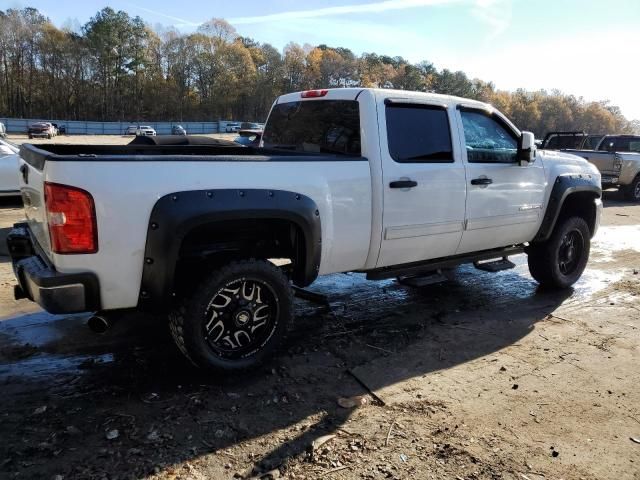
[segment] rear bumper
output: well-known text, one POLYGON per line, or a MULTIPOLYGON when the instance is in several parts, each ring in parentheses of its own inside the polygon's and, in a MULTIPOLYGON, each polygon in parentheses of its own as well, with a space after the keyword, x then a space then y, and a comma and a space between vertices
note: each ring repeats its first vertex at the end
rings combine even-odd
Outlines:
POLYGON ((9 253, 12 259, 14 272, 19 284, 15 289, 16 299, 27 298, 39 304, 42 308, 51 313, 74 313, 100 310, 99 285, 97 277, 92 273, 88 272, 72 273, 62 273, 55 270, 32 237, 28 228, 27 224, 16 224, 7 237, 9 253))

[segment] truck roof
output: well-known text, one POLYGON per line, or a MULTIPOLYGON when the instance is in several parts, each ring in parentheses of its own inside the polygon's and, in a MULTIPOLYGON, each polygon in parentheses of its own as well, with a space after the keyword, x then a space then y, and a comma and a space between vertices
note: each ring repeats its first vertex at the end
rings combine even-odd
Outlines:
POLYGON ((355 100, 364 92, 371 92, 377 100, 385 99, 396 100, 400 102, 408 100, 422 103, 420 102, 435 104, 447 107, 460 105, 485 110, 500 117, 506 123, 516 132, 519 134, 520 130, 505 116, 490 104, 471 99, 448 95, 425 92, 377 88, 332 88, 330 89, 319 89, 295 92, 283 95, 276 99, 275 104, 300 101, 337 100, 355 100))
MULTIPOLYGON (((406 98, 427 101, 437 102, 447 106, 451 104, 462 104, 491 109, 495 108, 489 104, 475 100, 448 95, 426 92, 377 88, 331 88, 329 89, 318 89, 314 91, 328 92, 320 98, 339 100, 355 100, 358 95, 365 91, 370 91, 377 97, 383 96, 389 98, 406 98)), ((301 100, 302 91, 281 95, 276 101, 276 103, 281 103, 301 100)), ((314 98, 308 98, 310 101, 314 98)))

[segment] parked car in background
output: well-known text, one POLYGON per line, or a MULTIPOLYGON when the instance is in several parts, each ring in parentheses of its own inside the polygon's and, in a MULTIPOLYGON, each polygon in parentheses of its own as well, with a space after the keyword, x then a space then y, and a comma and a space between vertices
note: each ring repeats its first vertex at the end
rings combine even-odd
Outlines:
POLYGON ((233 140, 236 143, 246 146, 250 146, 255 147, 259 146, 263 131, 262 129, 254 129, 250 130, 241 130, 237 133, 240 135, 233 140))
POLYGON ((155 129, 150 126, 139 126, 136 131, 136 135, 141 136, 156 136, 156 132, 155 129))
POLYGON ((228 122, 226 125, 225 129, 226 133, 234 133, 239 131, 240 129, 240 123, 234 122, 228 122))
POLYGON ((66 134, 66 126, 62 124, 52 123, 56 131, 56 134, 66 134))
POLYGON ((16 196, 20 195, 19 148, 15 145, 4 140, 0 140, 0 196, 16 196))
POLYGON ((589 134, 583 131, 554 131, 546 134, 540 148, 548 150, 577 149, 595 149, 604 135, 602 134, 589 134))
POLYGON ((28 131, 28 136, 30 139, 40 137, 51 139, 56 135, 56 131, 54 126, 48 122, 36 122, 29 126, 28 131))
POLYGON ((569 149, 562 150, 582 157, 595 165, 601 173, 603 188, 617 187, 621 190, 628 201, 640 202, 640 136, 632 135, 604 135, 594 149, 573 150, 569 149))
POLYGON ((173 125, 171 131, 172 135, 187 135, 187 133, 185 129, 180 125, 173 125))
POLYGON ((7 134, 6 133, 6 129, 5 125, 1 122, 0 123, 0 138, 6 138, 7 134))
POLYGON ((251 122, 242 122, 240 125, 240 130, 262 130, 264 126, 264 124, 257 123, 251 122))
POLYGON ((123 135, 152 136, 156 136, 156 131, 150 126, 139 126, 131 125, 127 127, 123 135))
POLYGON ((547 150, 559 150, 579 156, 587 160, 596 166, 601 174, 601 180, 603 188, 615 187, 620 189, 627 200, 640 203, 640 136, 634 135, 608 135, 588 134, 582 131, 570 131, 566 132, 548 132, 541 147, 547 150))

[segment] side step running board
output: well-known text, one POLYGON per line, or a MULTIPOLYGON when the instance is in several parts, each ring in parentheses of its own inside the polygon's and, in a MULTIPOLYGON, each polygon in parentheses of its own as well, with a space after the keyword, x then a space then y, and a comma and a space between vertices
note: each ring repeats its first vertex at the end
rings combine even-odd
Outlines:
POLYGON ((484 260, 494 260, 522 253, 526 250, 523 244, 509 247, 494 249, 431 260, 387 267, 366 271, 368 280, 379 280, 396 277, 413 277, 431 273, 440 269, 443 270, 453 268, 459 265, 464 264, 480 262, 484 260))
POLYGON ((474 262, 474 267, 477 269, 493 273, 504 270, 513 269, 516 265, 512 262, 506 257, 501 258, 503 259, 496 260, 482 261, 478 261, 474 262))
POLYGON ((417 276, 398 276, 397 281, 402 285, 413 287, 422 287, 439 283, 453 279, 452 270, 443 270, 439 269, 431 273, 417 276))

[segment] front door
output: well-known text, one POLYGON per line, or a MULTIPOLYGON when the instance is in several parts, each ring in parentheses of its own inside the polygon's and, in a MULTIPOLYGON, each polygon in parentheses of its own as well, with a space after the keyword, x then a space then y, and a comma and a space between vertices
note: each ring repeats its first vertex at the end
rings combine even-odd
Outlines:
POLYGON ((458 122, 462 132, 461 139, 464 149, 465 165, 467 172, 468 190, 466 204, 466 226, 457 253, 461 254, 523 243, 531 240, 535 235, 542 219, 545 187, 545 175, 542 162, 534 162, 522 167, 517 160, 517 151, 519 135, 503 118, 496 113, 477 109, 458 107, 458 122))
POLYGON ((379 120, 381 154, 383 170, 383 187, 384 205, 382 241, 377 267, 401 264, 453 255, 457 249, 463 229, 466 189, 465 174, 459 143, 452 140, 450 125, 455 125, 455 112, 440 104, 413 103, 409 100, 396 101, 388 100, 378 105, 379 112, 384 111, 379 120))

